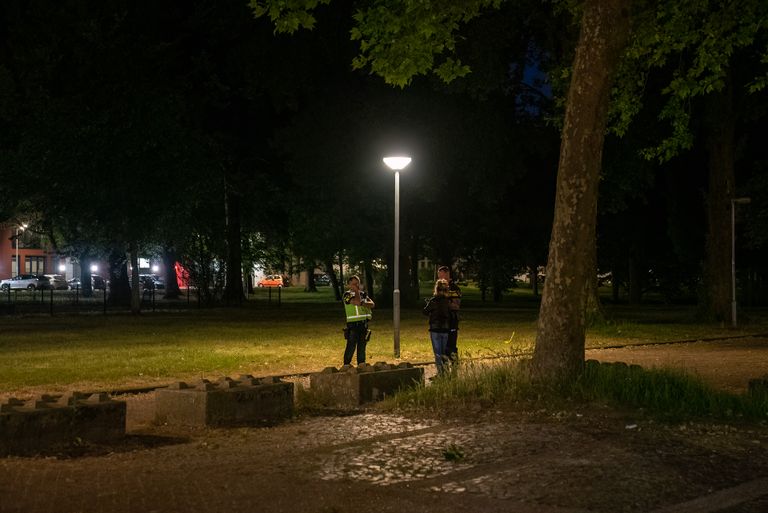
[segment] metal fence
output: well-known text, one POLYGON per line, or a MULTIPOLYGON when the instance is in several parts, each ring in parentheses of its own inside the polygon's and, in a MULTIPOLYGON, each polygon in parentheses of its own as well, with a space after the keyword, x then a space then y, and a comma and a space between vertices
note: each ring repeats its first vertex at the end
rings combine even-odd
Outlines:
MULTIPOLYGON (((81 288, 67 290, 40 290, 12 289, 0 290, 0 315, 50 314, 48 315, 85 313, 98 314, 106 314, 110 312, 125 312, 130 310, 129 306, 112 304, 109 300, 109 289, 94 289, 90 297, 85 297, 81 288)), ((164 289, 143 289, 141 297, 141 311, 163 311, 220 306, 225 304, 218 299, 212 303, 207 303, 200 298, 211 296, 199 294, 196 288, 181 289, 178 299, 169 300, 164 298, 164 289)), ((246 300, 262 302, 270 306, 280 306, 282 302, 281 290, 277 288, 258 289, 245 296, 246 300)))
MULTIPOLYGON (((53 315, 61 313, 107 313, 111 311, 127 311, 129 307, 111 304, 109 300, 109 291, 104 289, 94 289, 90 297, 85 296, 81 288, 69 290, 41 290, 7 289, 0 292, 0 314, 48 314, 53 315)), ((194 290, 181 292, 187 294, 176 300, 166 301, 162 299, 162 291, 148 289, 142 291, 141 302, 141 310, 148 310, 176 308, 191 306, 195 307, 199 306, 197 295, 194 290)))

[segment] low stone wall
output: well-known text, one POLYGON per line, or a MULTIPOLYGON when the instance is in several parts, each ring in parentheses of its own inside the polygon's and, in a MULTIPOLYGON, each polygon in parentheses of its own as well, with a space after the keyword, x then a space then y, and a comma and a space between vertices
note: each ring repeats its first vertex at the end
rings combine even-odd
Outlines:
POLYGON ((395 365, 388 364, 384 362, 378 362, 374 365, 362 364, 357 367, 344 366, 339 369, 328 367, 321 372, 310 375, 310 388, 319 400, 331 406, 344 407, 357 407, 366 403, 381 400, 404 388, 424 383, 424 369, 405 362, 395 365))
POLYGON ((248 374, 235 379, 224 377, 214 382, 205 379, 192 384, 178 382, 167 388, 155 390, 155 408, 156 422, 174 425, 203 426, 227 426, 273 424, 293 416, 293 383, 284 382, 277 378, 255 378, 248 374))
POLYGON ((107 393, 87 394, 71 392, 63 395, 43 395, 33 400, 20 400, 12 398, 0 405, 0 455, 13 454, 31 454, 49 451, 57 447, 78 442, 106 442, 121 438, 125 435, 126 402, 111 400, 107 393))

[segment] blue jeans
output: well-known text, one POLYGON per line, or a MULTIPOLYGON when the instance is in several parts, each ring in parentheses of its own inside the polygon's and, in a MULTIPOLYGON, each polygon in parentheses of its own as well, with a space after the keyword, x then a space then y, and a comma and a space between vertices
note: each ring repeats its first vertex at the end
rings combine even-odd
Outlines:
POLYGON ((453 362, 457 361, 458 357, 457 341, 458 333, 458 328, 451 328, 451 331, 449 332, 446 347, 445 354, 449 362, 453 362))
POLYGON ((444 370, 443 366, 445 359, 446 346, 448 342, 449 333, 437 332, 430 332, 430 336, 435 359, 436 366, 438 374, 442 374, 444 370))
POLYGON ((351 323, 347 325, 348 329, 348 337, 344 353, 343 360, 344 365, 350 365, 355 351, 357 352, 357 363, 358 365, 365 362, 366 358, 366 347, 367 343, 366 339, 367 329, 367 324, 362 322, 358 323, 351 323))

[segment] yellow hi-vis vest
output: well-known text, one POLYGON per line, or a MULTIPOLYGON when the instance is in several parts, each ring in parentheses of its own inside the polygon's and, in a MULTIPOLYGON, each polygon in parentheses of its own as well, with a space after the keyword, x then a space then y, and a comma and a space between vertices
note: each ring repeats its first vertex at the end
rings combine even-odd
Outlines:
MULTIPOLYGON (((355 294, 354 292, 348 290, 344 293, 343 298, 344 305, 345 307, 346 321, 348 323, 363 321, 371 319, 372 315, 371 308, 364 305, 357 306, 350 303, 355 294)), ((361 299, 366 297, 364 293, 361 293, 361 299)))
POLYGON ((349 323, 361 321, 368 320, 372 318, 372 313, 371 309, 367 306, 363 305, 359 306, 352 304, 345 304, 346 323, 349 323))

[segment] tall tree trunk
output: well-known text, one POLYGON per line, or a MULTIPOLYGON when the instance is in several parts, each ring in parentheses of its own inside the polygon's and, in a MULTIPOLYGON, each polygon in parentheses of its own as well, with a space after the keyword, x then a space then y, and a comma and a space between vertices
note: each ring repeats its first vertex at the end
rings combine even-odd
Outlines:
POLYGON ((481 294, 481 301, 486 303, 488 289, 489 285, 489 277, 488 264, 487 257, 483 256, 480 263, 479 277, 479 281, 478 286, 480 290, 481 294))
POLYGON ((580 33, 567 100, 560 150, 555 210, 547 264, 547 275, 541 305, 532 367, 540 379, 570 379, 582 370, 584 361, 585 311, 588 288, 587 283, 593 271, 598 188, 610 90, 621 53, 626 44, 630 27, 630 0, 587 0, 584 4, 580 33))
POLYGON ((373 273, 373 267, 372 263, 370 259, 365 259, 364 263, 365 281, 365 289, 368 295, 374 300, 376 295, 374 288, 375 287, 373 273))
POLYGON ((410 249, 410 263, 411 267, 410 278, 410 285, 414 292, 414 299, 417 300, 420 298, 419 281, 418 258, 418 252, 419 248, 418 239, 416 236, 412 236, 410 242, 411 242, 410 249))
POLYGON ((411 255, 402 253, 400 255, 400 279, 401 301, 401 305, 408 305, 414 303, 416 299, 416 293, 414 288, 411 283, 411 255))
POLYGON ((642 296, 643 281, 641 278, 637 259, 630 255, 628 259, 628 277, 629 299, 629 305, 640 305, 642 296))
POLYGON ((707 197, 708 232, 706 247, 707 251, 705 276, 707 308, 707 315, 716 321, 725 321, 730 318, 731 292, 731 200, 735 195, 735 172, 734 168, 735 124, 732 103, 732 92, 729 79, 725 88, 721 93, 711 95, 707 98, 708 154, 709 187, 707 197))
POLYGON ((750 266, 744 274, 746 278, 746 288, 744 302, 746 306, 755 306, 755 273, 750 266))
POLYGON ((110 304, 120 306, 127 306, 131 304, 131 291, 128 280, 127 260, 125 251, 123 247, 112 249, 109 256, 109 300, 110 304))
POLYGON ((243 288, 242 269, 241 229, 240 216, 240 197, 238 193, 232 190, 230 186, 226 184, 225 201, 225 213, 227 248, 226 277, 224 291, 224 300, 227 305, 241 305, 244 298, 243 288))
POLYGON ((589 265, 589 273, 587 277, 586 284, 587 289, 586 294, 586 298, 585 313, 586 317, 585 321, 587 326, 594 325, 597 323, 604 323, 606 318, 604 310, 600 301, 598 290, 597 272, 596 251, 593 251, 591 255, 593 260, 589 265))
POLYGON ((254 275, 252 271, 244 269, 244 276, 243 276, 245 284, 245 291, 246 295, 251 295, 254 291, 253 285, 254 279, 254 275))
POLYGON ((325 261, 326 273, 329 277, 331 287, 333 288, 336 301, 341 301, 342 297, 340 291, 340 284, 333 267, 333 262, 330 258, 325 261))
POLYGON ((503 296, 504 286, 502 280, 497 271, 493 271, 492 276, 492 299, 494 303, 501 303, 503 296))
POLYGON ((138 250, 138 245, 134 242, 129 243, 129 255, 131 266, 131 275, 130 279, 132 288, 131 293, 131 311, 134 315, 140 313, 141 297, 142 292, 139 277, 138 250))
POLYGON ((386 273, 382 280, 381 289, 381 293, 377 299, 376 304, 377 309, 380 308, 389 308, 393 306, 393 295, 394 273, 394 263, 393 252, 389 252, 387 255, 387 259, 385 263, 386 267, 386 273))
POLYGON ((176 272, 176 263, 178 260, 175 249, 170 247, 165 247, 163 251, 163 260, 165 271, 164 282, 165 280, 165 288, 164 299, 176 299, 180 296, 180 292, 176 272))
POLYGON ((538 278, 538 267, 535 262, 529 263, 529 279, 531 286, 532 293, 534 297, 539 297, 538 278))
POLYGON ((338 252, 339 266, 340 269, 339 274, 339 285, 337 289, 339 294, 339 301, 341 298, 341 296, 345 290, 346 286, 344 276, 343 249, 338 252))
POLYGON ((315 282, 314 273, 316 266, 314 261, 307 261, 306 266, 307 280, 304 292, 317 292, 317 288, 315 282))
POLYGON ((93 291, 90 267, 91 263, 91 256, 87 254, 84 254, 79 257, 80 275, 80 281, 81 293, 83 297, 87 297, 89 298, 93 296, 93 291))

